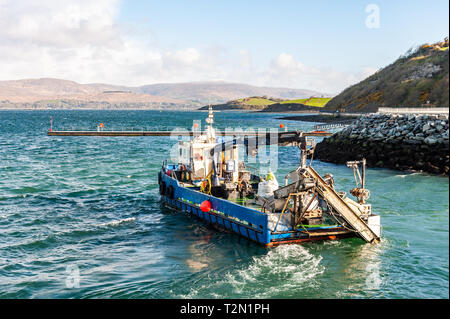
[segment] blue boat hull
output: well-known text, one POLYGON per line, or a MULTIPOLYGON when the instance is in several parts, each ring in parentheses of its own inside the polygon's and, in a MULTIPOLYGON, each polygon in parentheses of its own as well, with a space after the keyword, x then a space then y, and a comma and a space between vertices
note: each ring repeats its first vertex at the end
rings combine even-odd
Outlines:
POLYGON ((320 240, 326 240, 354 236, 354 234, 348 232, 339 227, 330 227, 318 228, 314 230, 315 235, 311 237, 311 232, 306 233, 303 230, 274 232, 269 229, 269 224, 268 215, 257 210, 237 204, 227 200, 209 195, 203 193, 190 187, 184 187, 175 179, 167 175, 163 167, 159 176, 160 192, 162 201, 171 208, 192 215, 196 216, 208 223, 230 231, 265 246, 270 246, 282 244, 299 243, 320 240), (211 209, 207 212, 201 211, 200 204, 208 200, 211 204, 211 209))

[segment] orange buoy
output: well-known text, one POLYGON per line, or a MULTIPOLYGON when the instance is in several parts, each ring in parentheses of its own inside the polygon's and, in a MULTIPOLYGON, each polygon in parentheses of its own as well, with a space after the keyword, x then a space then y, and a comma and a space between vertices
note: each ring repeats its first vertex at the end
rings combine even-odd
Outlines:
POLYGON ((198 123, 194 123, 193 127, 194 125, 194 128, 196 128, 198 127, 198 123))
POLYGON ((100 128, 104 128, 104 124, 102 123, 100 123, 99 126, 100 128))
POLYGON ((284 128, 284 124, 280 124, 280 128, 284 128))
POLYGON ((208 200, 206 200, 201 203, 200 208, 202 212, 209 212, 211 209, 211 202, 208 200))

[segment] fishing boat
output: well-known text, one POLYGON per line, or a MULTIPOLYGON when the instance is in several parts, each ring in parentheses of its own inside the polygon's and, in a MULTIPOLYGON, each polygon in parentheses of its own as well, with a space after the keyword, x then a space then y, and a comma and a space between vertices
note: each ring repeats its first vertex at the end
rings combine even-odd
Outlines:
POLYGON ((366 202, 370 194, 369 190, 365 188, 365 160, 348 162, 347 166, 353 169, 356 185, 349 193, 356 198, 352 199, 344 192, 338 192, 332 174, 319 175, 313 167, 307 163, 314 153, 315 141, 302 131, 284 132, 278 133, 275 139, 258 136, 245 138, 239 136, 225 142, 221 136, 217 136, 213 126, 214 115, 210 106, 208 115, 206 130, 195 136, 190 141, 178 141, 178 158, 176 162, 170 163, 165 159, 158 174, 159 192, 163 203, 170 208, 197 217, 211 225, 231 232, 265 246, 271 246, 350 237, 358 237, 369 243, 379 243, 381 236, 380 216, 372 213, 371 205, 366 202), (265 144, 276 143, 281 146, 298 146, 301 151, 299 166, 285 176, 284 185, 279 185, 273 173, 269 172, 266 176, 261 176, 254 172, 239 156, 239 148, 244 147, 247 153, 253 155, 258 152, 258 146, 261 141, 265 144))

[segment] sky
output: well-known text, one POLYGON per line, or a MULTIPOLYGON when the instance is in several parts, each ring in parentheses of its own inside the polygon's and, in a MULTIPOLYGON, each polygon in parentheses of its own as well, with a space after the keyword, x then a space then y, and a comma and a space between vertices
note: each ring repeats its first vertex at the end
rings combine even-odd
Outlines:
POLYGON ((284 87, 315 90, 326 93, 335 94, 367 77, 379 69, 391 63, 411 47, 443 40, 449 33, 449 3, 443 0, 423 1, 414 0, 378 1, 365 1, 235 0, 206 1, 202 0, 143 1, 133 0, 34 0, 0 0, 0 80, 50 77, 71 80, 81 83, 105 83, 132 86, 149 84, 200 81, 222 81, 244 83, 261 86, 284 87))

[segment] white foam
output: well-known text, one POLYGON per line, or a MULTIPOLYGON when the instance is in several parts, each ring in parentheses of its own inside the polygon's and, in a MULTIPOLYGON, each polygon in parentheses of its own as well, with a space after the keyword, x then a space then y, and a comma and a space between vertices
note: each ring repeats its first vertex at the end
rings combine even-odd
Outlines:
POLYGON ((113 221, 106 223, 101 224, 98 226, 115 226, 119 225, 123 223, 132 222, 136 220, 135 216, 130 218, 127 218, 119 220, 113 221))
POLYGON ((269 297, 277 292, 288 291, 292 289, 301 289, 306 286, 313 284, 313 279, 325 270, 320 264, 322 257, 312 255, 305 247, 297 245, 280 246, 270 251, 267 255, 260 257, 254 257, 253 262, 248 269, 238 271, 238 275, 244 280, 244 285, 247 278, 253 282, 266 280, 273 285, 274 277, 281 279, 273 286, 268 290, 266 286, 259 291, 255 291, 255 295, 262 298, 269 297))
MULTIPOLYGON (((299 245, 284 245, 272 249, 265 255, 253 257, 251 262, 246 267, 231 271, 224 275, 222 280, 217 281, 213 286, 222 287, 228 287, 232 289, 232 294, 239 298, 270 298, 274 296, 286 294, 292 295, 296 291, 300 292, 305 288, 314 286, 316 283, 315 278, 319 275, 323 273, 325 268, 320 263, 323 256, 316 256, 310 253, 308 249, 299 245)), ((193 298, 205 291, 211 291, 211 285, 206 285, 200 287, 192 288, 188 294, 180 297, 184 298, 193 298)), ((227 298, 230 291, 226 291, 224 296, 215 295, 216 298, 227 298)))
POLYGON ((419 172, 414 172, 416 173, 402 174, 394 175, 394 177, 407 178, 405 177, 416 175, 423 175, 423 174, 419 172))

